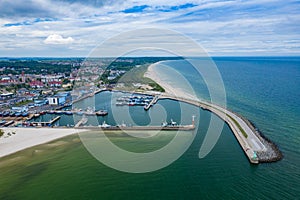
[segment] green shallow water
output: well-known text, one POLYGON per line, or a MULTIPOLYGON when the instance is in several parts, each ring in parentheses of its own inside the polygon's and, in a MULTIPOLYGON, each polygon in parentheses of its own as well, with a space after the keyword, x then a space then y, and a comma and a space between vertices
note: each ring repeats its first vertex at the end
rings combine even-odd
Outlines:
MULTIPOLYGON (((282 168, 283 162, 261 165, 250 165, 247 159, 229 128, 225 126, 218 143, 209 155, 203 159, 198 159, 198 152, 206 130, 210 113, 201 110, 202 120, 199 125, 200 129, 193 143, 183 156, 167 167, 151 173, 137 174, 125 173, 110 168, 104 165, 91 156, 80 141, 79 136, 76 135, 57 140, 48 144, 40 145, 17 153, 1 159, 0 169, 1 173, 0 188, 0 199, 121 199, 221 199, 248 199, 259 198, 263 199, 276 198, 282 198, 293 199, 297 198, 297 182, 277 187, 278 182, 289 181, 286 176, 287 170, 278 174, 275 170, 282 168)), ((164 132, 159 135, 145 140, 141 143, 140 139, 133 139, 118 133, 109 136, 112 141, 123 148, 135 152, 151 151, 160 148, 171 140, 175 134, 171 132, 164 132)), ((190 137, 191 132, 187 133, 181 137, 190 137)), ((290 168, 288 176, 292 176, 293 172, 290 168)))

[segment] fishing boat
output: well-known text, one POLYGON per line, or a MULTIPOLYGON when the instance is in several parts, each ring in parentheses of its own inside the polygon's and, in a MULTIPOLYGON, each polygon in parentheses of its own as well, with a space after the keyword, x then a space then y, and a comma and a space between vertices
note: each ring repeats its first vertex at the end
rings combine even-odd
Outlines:
POLYGON ((72 115, 73 113, 70 111, 65 111, 64 114, 68 115, 72 115))
POLYGON ((63 112, 64 111, 59 110, 55 111, 56 112, 54 113, 59 115, 65 113, 63 112))
POLYGON ((6 122, 6 120, 1 120, 0 122, 0 126, 4 125, 6 122))
POLYGON ((27 117, 28 116, 28 112, 23 112, 22 115, 22 117, 27 117))
POLYGON ((46 111, 42 111, 41 110, 40 115, 42 115, 46 114, 46 111))
POLYGON ((9 115, 11 117, 15 117, 15 112, 12 111, 9 115))
POLYGON ((76 111, 75 114, 78 115, 82 116, 84 113, 83 111, 79 110, 80 111, 76 111))
POLYGON ((96 112, 96 115, 99 116, 104 116, 108 115, 108 112, 105 110, 100 110, 96 112))
POLYGON ((16 112, 15 115, 15 117, 19 117, 23 114, 20 112, 16 112))
POLYGON ((123 106, 127 104, 124 102, 118 102, 117 101, 116 106, 123 106))
POLYGON ((11 114, 7 111, 6 111, 1 115, 4 117, 10 116, 8 115, 11 114))
POLYGON ((102 124, 103 125, 98 125, 98 127, 105 128, 110 128, 112 126, 108 124, 106 124, 105 120, 102 124))

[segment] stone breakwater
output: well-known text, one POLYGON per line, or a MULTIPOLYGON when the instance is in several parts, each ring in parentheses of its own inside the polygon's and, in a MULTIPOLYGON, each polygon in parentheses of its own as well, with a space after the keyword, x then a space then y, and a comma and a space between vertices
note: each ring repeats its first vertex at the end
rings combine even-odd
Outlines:
POLYGON ((268 138, 257 128, 256 127, 254 123, 247 119, 241 116, 240 116, 248 125, 265 146, 267 149, 267 151, 265 152, 257 152, 257 157, 258 155, 259 162, 264 163, 275 162, 281 160, 283 157, 283 155, 278 146, 268 138))
POLYGON ((236 113, 220 107, 216 105, 201 101, 193 99, 187 99, 179 97, 175 97, 171 95, 162 94, 158 99, 162 99, 166 98, 180 101, 188 103, 197 106, 201 107, 203 109, 211 111, 225 121, 229 126, 233 132, 246 155, 249 158, 250 162, 254 164, 270 162, 275 162, 281 160, 283 156, 277 145, 270 140, 266 137, 247 119, 240 115, 236 113), (244 134, 242 133, 244 130, 244 134))
POLYGON ((283 157, 283 155, 278 146, 263 134, 256 126, 253 122, 247 119, 239 114, 235 113, 238 116, 244 121, 258 138, 263 144, 266 147, 267 151, 262 151, 256 152, 258 158, 260 163, 264 163, 275 162, 281 160, 283 157))

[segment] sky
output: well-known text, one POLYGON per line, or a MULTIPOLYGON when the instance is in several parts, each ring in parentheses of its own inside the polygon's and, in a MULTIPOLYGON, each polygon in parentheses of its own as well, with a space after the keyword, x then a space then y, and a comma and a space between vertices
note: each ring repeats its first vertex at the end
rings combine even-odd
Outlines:
MULTIPOLYGON (((300 56, 300 0, 197 0, 193 1, 177 0, 98 0, 0 0, 0 57, 87 57, 92 50, 103 42, 119 34, 138 29, 153 28, 173 30, 188 37, 199 44, 210 56, 300 56)), ((122 45, 111 46, 112 50, 122 45)), ((163 34, 161 38, 167 38, 163 34)))

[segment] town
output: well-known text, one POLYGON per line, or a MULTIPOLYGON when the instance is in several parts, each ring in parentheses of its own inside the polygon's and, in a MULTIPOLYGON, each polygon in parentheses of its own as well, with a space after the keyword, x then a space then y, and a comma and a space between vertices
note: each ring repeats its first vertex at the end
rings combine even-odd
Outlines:
POLYGON ((149 64, 168 58, 120 58, 113 60, 108 58, 98 59, 83 59, 78 58, 74 59, 45 59, 34 58, 25 60, 19 59, 0 59, 0 126, 20 126, 26 121, 47 111, 59 110, 67 106, 71 106, 73 101, 78 101, 92 95, 97 91, 115 88, 122 90, 127 90, 131 89, 143 91, 144 90, 154 90, 158 91, 162 89, 161 87, 150 80, 143 78, 143 75, 149 64), (129 76, 122 76, 129 71, 133 73, 129 76))

